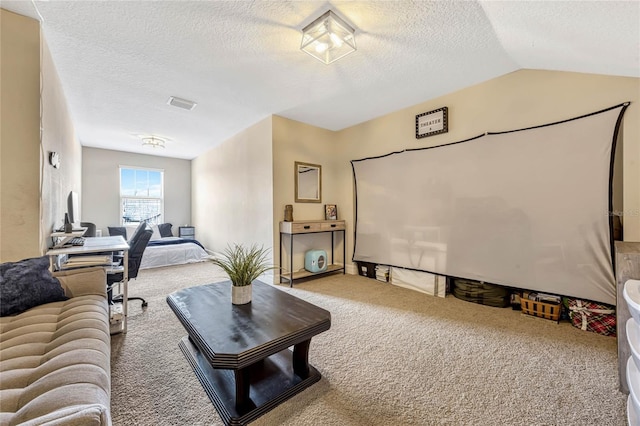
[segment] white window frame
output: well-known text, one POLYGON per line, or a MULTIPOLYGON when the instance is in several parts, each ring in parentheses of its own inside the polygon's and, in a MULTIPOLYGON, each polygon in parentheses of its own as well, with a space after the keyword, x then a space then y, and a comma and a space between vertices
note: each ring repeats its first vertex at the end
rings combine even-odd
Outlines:
POLYGON ((165 172, 164 169, 151 168, 145 167, 120 165, 118 170, 119 182, 119 220, 121 227, 128 224, 131 225, 139 224, 140 221, 125 222, 123 207, 125 199, 129 199, 160 200, 160 216, 154 221, 149 222, 152 224, 157 224, 164 223, 164 176, 165 172), (161 188, 161 193, 160 197, 122 195, 122 173, 123 169, 128 170, 139 170, 151 172, 160 172, 161 188))

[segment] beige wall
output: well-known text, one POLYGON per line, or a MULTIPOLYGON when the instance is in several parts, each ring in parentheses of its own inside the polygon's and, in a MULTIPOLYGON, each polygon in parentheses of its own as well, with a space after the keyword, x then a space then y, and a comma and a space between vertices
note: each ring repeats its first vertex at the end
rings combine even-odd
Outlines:
POLYGON ((1 221, 0 234, 0 261, 10 261, 40 255, 40 199, 39 195, 40 171, 40 137, 39 133, 40 119, 40 29, 37 21, 0 9, 1 106, 0 155, 1 159, 0 182, 1 221))
MULTIPOLYGON (((383 154, 396 150, 438 145, 465 139, 489 131, 501 131, 532 126, 570 118, 602 109, 627 101, 633 102, 626 111, 623 126, 623 184, 625 240, 640 241, 640 119, 640 79, 550 71, 521 70, 418 105, 410 107, 338 132, 340 167, 335 172, 335 180, 342 183, 336 196, 336 202, 348 221, 348 227, 353 233, 354 213, 354 192, 352 171, 348 160, 383 154), (415 115, 445 106, 449 108, 449 133, 420 139, 415 139, 415 115)), ((353 241, 348 241, 348 259, 352 257, 353 241)))
POLYGON ((82 176, 81 217, 83 221, 95 223, 97 228, 102 230, 104 236, 108 235, 107 226, 120 226, 120 189, 119 167, 124 166, 159 169, 164 170, 164 221, 173 224, 173 234, 178 236, 178 226, 191 223, 191 161, 187 160, 131 153, 87 147, 82 147, 82 176))
POLYGON ((40 223, 42 231, 41 248, 44 250, 51 245, 50 230, 61 227, 64 222, 64 216, 67 211, 67 198, 70 191, 81 193, 82 153, 82 147, 76 136, 60 81, 47 46, 43 39, 42 72, 42 102, 43 108, 42 125, 43 129, 42 138, 42 182, 41 201, 42 215, 40 223), (49 164, 48 157, 50 152, 57 152, 60 157, 60 166, 56 169, 49 164))
POLYGON ((192 191, 193 223, 196 227, 196 238, 212 251, 220 252, 233 243, 262 245, 266 248, 272 248, 274 218, 273 214, 272 127, 272 121, 270 117, 255 124, 193 160, 192 165, 192 191))
MULTIPOLYGON (((280 264, 279 253, 279 222, 284 219, 284 207, 288 204, 293 205, 294 220, 324 220, 324 204, 338 204, 338 218, 351 217, 349 210, 341 211, 341 205, 337 197, 344 183, 336 178, 337 172, 345 166, 344 160, 337 153, 339 147, 335 132, 323 129, 274 115, 273 120, 273 182, 274 194, 273 198, 274 234, 273 244, 276 264, 280 264), (294 203, 294 165, 295 161, 319 164, 322 168, 322 186, 321 203, 294 203)), ((294 270, 304 267, 303 255, 305 251, 311 249, 324 249, 329 252, 331 248, 330 234, 296 235, 294 245, 294 270)), ((336 243, 337 253, 341 255, 343 242, 341 238, 336 243)), ((341 264, 343 259, 336 257, 341 264)))
POLYGON ((8 261, 42 255, 51 244, 50 233, 53 228, 62 224, 66 207, 67 194, 72 190, 79 190, 81 186, 81 147, 76 137, 60 81, 47 46, 41 38, 39 23, 35 20, 0 9, 1 29, 1 112, 0 177, 1 222, 0 231, 0 261, 8 261), (49 165, 48 157, 51 151, 59 152, 62 164, 58 170, 49 165))
POLYGON ((1 85, 2 89, 2 106, 1 181, 1 260, 6 261, 42 255, 51 243, 50 233, 54 226, 61 224, 66 208, 66 195, 71 189, 79 190, 81 164, 80 145, 76 138, 59 79, 46 43, 41 43, 39 22, 4 10, 0 10, 2 25, 1 49, 2 61, 1 85), (49 165, 48 156, 51 151, 58 152, 63 162, 58 170, 49 165))

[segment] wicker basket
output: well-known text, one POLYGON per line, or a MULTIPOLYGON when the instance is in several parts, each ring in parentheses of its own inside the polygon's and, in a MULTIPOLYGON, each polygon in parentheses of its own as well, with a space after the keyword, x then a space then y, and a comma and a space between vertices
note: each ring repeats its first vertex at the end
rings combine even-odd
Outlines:
POLYGON ((561 304, 557 304, 540 302, 527 299, 521 297, 521 306, 522 312, 526 314, 559 322, 562 306, 561 304))

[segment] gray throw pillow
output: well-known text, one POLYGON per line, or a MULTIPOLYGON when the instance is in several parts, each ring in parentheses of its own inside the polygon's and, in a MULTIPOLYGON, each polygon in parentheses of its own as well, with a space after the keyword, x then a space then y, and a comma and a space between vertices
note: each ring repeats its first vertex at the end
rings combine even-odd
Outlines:
POLYGON ((163 237, 171 237, 173 236, 172 231, 172 224, 170 223, 164 223, 158 225, 159 232, 162 238, 163 237))
POLYGON ((0 264, 0 316, 15 315, 42 304, 67 300, 64 291, 58 279, 52 276, 49 270, 49 256, 25 259, 17 262, 9 262, 0 264))
POLYGON ((124 227, 114 227, 108 226, 108 231, 110 236, 122 236, 125 240, 127 239, 126 232, 126 228, 124 227))

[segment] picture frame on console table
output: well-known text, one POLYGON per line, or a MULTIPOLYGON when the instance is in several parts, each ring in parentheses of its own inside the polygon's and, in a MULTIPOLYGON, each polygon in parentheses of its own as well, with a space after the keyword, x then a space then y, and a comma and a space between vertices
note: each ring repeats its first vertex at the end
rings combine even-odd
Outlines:
POLYGON ((325 204, 325 220, 337 220, 337 206, 334 204, 325 204))

